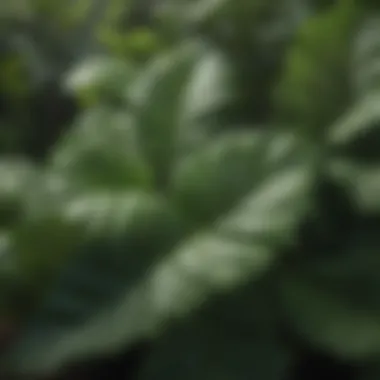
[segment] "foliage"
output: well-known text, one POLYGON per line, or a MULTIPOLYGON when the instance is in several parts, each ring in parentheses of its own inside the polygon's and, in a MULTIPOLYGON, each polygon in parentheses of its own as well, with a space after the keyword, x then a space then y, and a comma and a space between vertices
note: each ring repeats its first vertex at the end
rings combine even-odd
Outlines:
MULTIPOLYGON (((368 2, 336 1, 324 6, 319 2, 240 0, 181 2, 162 1, 158 6, 145 1, 147 23, 143 26, 135 2, 78 0, 73 8, 62 6, 62 2, 35 0, 21 10, 7 9, 5 31, 11 43, 4 41, 4 59, 0 60, 1 103, 0 228, 0 313, 20 320, 18 336, 0 359, 4 374, 44 376, 88 359, 111 356, 146 340, 151 345, 137 376, 140 380, 177 379, 223 379, 296 380, 307 350, 317 350, 333 360, 353 363, 352 380, 376 379, 379 375, 380 336, 379 277, 380 180, 379 176, 380 100, 379 74, 380 16, 368 2), (52 107, 70 112, 45 119, 52 107), (57 129, 51 136, 45 128, 57 129)), ((340 376, 326 370, 321 376, 340 376)))

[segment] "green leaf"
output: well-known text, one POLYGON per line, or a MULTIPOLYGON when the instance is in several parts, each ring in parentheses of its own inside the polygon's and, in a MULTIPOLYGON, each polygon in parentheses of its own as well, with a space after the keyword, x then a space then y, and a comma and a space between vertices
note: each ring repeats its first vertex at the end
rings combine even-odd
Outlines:
POLYGON ((380 20, 379 13, 377 12, 366 17, 359 30, 354 41, 352 65, 352 80, 354 87, 356 97, 360 99, 369 95, 380 91, 380 72, 379 68, 380 56, 380 31, 379 24, 380 20))
POLYGON ((32 164, 26 161, 10 159, 3 159, 0 163, 0 226, 6 227, 14 224, 19 218, 22 211, 23 200, 31 186, 35 184, 36 171, 32 164))
MULTIPOLYGON (((116 191, 108 193, 85 193, 65 198, 54 197, 57 204, 40 212, 33 213, 34 209, 29 209, 29 213, 23 222, 13 231, 12 236, 15 250, 21 267, 33 283, 41 283, 46 287, 67 262, 84 253, 77 253, 83 249, 93 252, 104 249, 106 253, 108 249, 103 247, 105 238, 109 245, 115 244, 115 250, 121 235, 128 232, 127 241, 133 238, 140 239, 144 232, 147 240, 150 235, 155 237, 155 242, 167 239, 170 241, 170 237, 164 234, 167 223, 169 211, 165 211, 157 200, 146 195, 137 193, 125 194, 116 191), (92 243, 88 249, 83 244, 84 239, 92 243), (160 227, 159 215, 164 219, 160 227), (131 225, 125 225, 128 221, 131 225)), ((132 281, 133 276, 138 274, 134 266, 129 274, 124 279, 124 287, 127 281, 132 281)), ((149 265, 143 260, 143 256, 136 256, 145 270, 149 265)), ((136 249, 143 249, 145 245, 141 244, 136 249)), ((123 245, 121 249, 127 249, 123 245)), ((85 265, 82 269, 86 269, 85 265)))
POLYGON ((112 57, 105 56, 101 57, 94 57, 88 58, 75 67, 67 75, 65 82, 65 87, 87 105, 93 105, 105 100, 113 101, 122 98, 123 93, 130 82, 134 72, 133 68, 125 62, 112 57))
POLYGON ((83 189, 79 189, 60 174, 45 170, 38 173, 33 186, 29 186, 28 191, 23 200, 23 217, 14 227, 10 233, 15 257, 31 295, 38 298, 42 296, 55 277, 61 266, 73 253, 75 246, 82 238, 83 230, 78 225, 62 217, 69 203, 74 198, 83 193, 83 189))
POLYGON ((171 188, 171 192, 175 203, 188 220, 201 224, 212 222, 220 213, 230 209, 238 199, 246 194, 257 181, 257 176, 264 172, 260 166, 265 152, 265 136, 261 134, 239 133, 216 138, 215 142, 207 145, 202 149, 195 152, 185 159, 176 169, 174 173, 171 188))
POLYGON ((373 93, 366 96, 336 123, 331 129, 329 139, 333 156, 331 160, 329 169, 332 176, 335 180, 342 184, 349 194, 354 204, 362 211, 366 213, 374 213, 380 211, 380 197, 378 196, 380 189, 380 109, 380 98, 377 93, 373 93))
POLYGON ((379 107, 380 101, 380 92, 366 95, 362 98, 337 120, 330 129, 329 134, 329 141, 334 149, 345 148, 347 154, 355 154, 355 158, 359 158, 365 154, 371 146, 370 144, 379 144, 379 135, 380 111, 379 107))
POLYGON ((376 358, 380 351, 380 303, 378 297, 380 285, 379 277, 380 261, 378 253, 378 224, 365 224, 360 225, 353 231, 348 231, 346 242, 340 253, 328 252, 323 257, 318 257, 314 260, 310 260, 302 265, 291 268, 278 285, 283 298, 283 307, 288 319, 288 323, 300 334, 318 348, 325 350, 335 356, 350 360, 364 360, 376 358))
POLYGON ((323 289, 323 287, 315 286, 311 283, 309 279, 305 278, 301 280, 297 279, 290 280, 282 285, 286 294, 286 301, 289 314, 289 320, 294 319, 293 323, 297 325, 297 331, 316 346, 330 352, 334 355, 349 359, 357 358, 361 359, 365 359, 370 355, 379 353, 380 327, 380 320, 378 315, 372 315, 367 312, 362 312, 355 307, 351 307, 340 300, 336 295, 332 294, 330 289, 323 289))
MULTIPOLYGON (((194 24, 204 23, 208 21, 213 17, 221 13, 228 3, 232 2, 228 0, 216 0, 206 1, 202 0, 197 2, 196 2, 187 6, 187 11, 185 15, 184 13, 185 18, 189 23, 194 24)), ((181 9, 179 9, 178 13, 181 14, 181 9)))
MULTIPOLYGON (((123 294, 144 277, 151 266, 178 240, 182 233, 181 223, 161 200, 148 194, 132 192, 122 193, 118 192, 108 193, 85 194, 65 204, 59 221, 63 224, 61 231, 67 226, 75 227, 82 237, 66 252, 71 254, 59 272, 55 271, 56 280, 41 305, 21 336, 21 341, 17 343, 9 359, 14 363, 21 364, 21 370, 36 370, 40 372, 54 369, 56 363, 57 347, 59 355, 69 355, 81 349, 73 340, 77 334, 85 331, 89 321, 109 314, 109 310, 117 309, 123 294), (58 342, 64 342, 69 335, 73 344, 70 352, 65 352, 64 345, 54 346, 58 342)), ((60 243, 69 241, 67 237, 63 240, 53 239, 49 253, 54 252, 60 243)), ((86 341, 78 342, 84 344, 97 345, 98 337, 88 336, 86 341), (95 342, 89 342, 95 337, 95 342)), ((46 266, 53 258, 45 258, 40 262, 46 266)), ((40 249, 48 242, 46 238, 40 242, 40 249)), ((29 241, 26 246, 32 246, 29 241)))
MULTIPOLYGON (((79 227, 60 218, 59 208, 52 210, 45 210, 34 217, 30 217, 20 223, 12 232, 12 240, 14 245, 15 255, 19 264, 22 274, 33 296, 39 297, 45 293, 61 267, 62 264, 73 255, 73 251, 80 240, 83 232, 79 227)), ((62 202, 59 207, 64 207, 62 202)))
POLYGON ((293 243, 298 226, 305 214, 309 210, 315 178, 315 157, 311 149, 290 135, 271 136, 251 134, 243 134, 227 138, 223 138, 189 157, 178 170, 178 178, 174 185, 179 208, 184 216, 198 228, 194 234, 177 247, 172 256, 157 269, 154 285, 156 295, 162 297, 161 304, 162 312, 170 314, 181 314, 204 301, 209 294, 231 288, 248 278, 257 277, 269 270, 276 259, 280 249, 293 243), (198 210, 200 218, 195 220, 193 208, 198 210), (222 206, 216 216, 215 205, 222 206), (226 162, 226 155, 231 166, 227 165, 221 170, 226 162), (198 203, 193 203, 193 197, 198 199, 198 203), (241 180, 246 175, 246 181, 241 180), (212 206, 207 205, 208 200, 212 206))
POLYGON ((221 116, 224 110, 236 98, 235 89, 233 85, 233 75, 232 66, 224 54, 220 51, 211 48, 199 58, 193 70, 191 79, 183 92, 183 103, 181 107, 179 119, 178 135, 180 149, 186 152, 193 150, 195 146, 207 140, 213 130, 220 126, 221 120, 221 116))
POLYGON ((186 320, 171 328, 152 345, 152 350, 143 367, 139 379, 144 380, 176 379, 193 380, 245 379, 249 378, 267 380, 281 380, 288 378, 291 361, 291 355, 278 340, 276 325, 277 314, 270 299, 271 294, 266 286, 260 281, 231 294, 213 300, 196 316, 186 320))
MULTIPOLYGON (((305 141, 299 141, 291 134, 281 134, 275 135, 263 133, 242 132, 221 136, 183 160, 174 173, 172 185, 173 200, 188 219, 201 224, 214 221, 220 214, 233 208, 239 206, 239 202, 243 201, 242 208, 249 206, 249 197, 252 190, 253 199, 259 197, 258 203, 253 202, 251 207, 259 207, 262 195, 269 202, 282 199, 280 194, 276 194, 275 189, 285 185, 290 195, 293 190, 304 191, 310 184, 308 176, 306 172, 315 158, 312 147, 305 141), (273 187, 273 194, 266 191, 273 187), (305 165, 300 163, 305 159, 305 165), (273 186, 278 181, 279 186, 273 186)), ((261 207, 265 207, 265 202, 261 202, 261 207)), ((303 207, 302 202, 298 202, 299 206, 303 207)), ((235 213, 243 212, 240 208, 235 213)), ((268 219, 270 216, 270 209, 268 209, 268 219)), ((314 172, 310 172, 312 178, 314 172)))
POLYGON ((126 189, 132 187, 140 187, 145 188, 150 187, 151 179, 150 171, 143 158, 136 138, 133 121, 128 113, 105 107, 96 107, 84 113, 70 131, 64 137, 53 152, 51 160, 51 170, 62 175, 75 182, 76 186, 103 188, 117 188, 126 189))
MULTIPOLYGON (((299 224, 303 219, 310 205, 315 178, 315 157, 310 146, 291 135, 271 135, 244 134, 235 136, 224 137, 184 159, 183 165, 178 166, 178 180, 173 183, 173 196, 177 193, 178 199, 187 193, 180 190, 193 181, 186 168, 194 166, 199 170, 206 166, 210 170, 198 178, 204 181, 219 194, 229 193, 226 198, 230 202, 228 211, 223 207, 217 215, 207 214, 203 224, 196 226, 155 265, 151 267, 145 266, 146 277, 141 277, 134 287, 125 287, 117 303, 100 313, 94 313, 81 328, 65 330, 65 334, 59 337, 53 336, 46 344, 37 334, 25 351, 16 348, 14 362, 18 367, 38 371, 53 369, 71 360, 128 346, 136 340, 159 332, 167 321, 190 312, 214 294, 229 290, 245 282, 259 278, 270 269, 284 248, 295 241, 299 224), (233 178, 235 169, 250 178, 239 187, 238 181, 231 189, 226 184, 226 178, 233 178), (225 173, 219 169, 225 164, 225 152, 232 152, 233 165, 224 167, 225 173), (219 173, 216 177, 208 175, 213 172, 219 173), (254 164, 255 168, 248 170, 254 164)), ((190 190, 203 206, 204 188, 190 190)), ((133 250, 133 257, 141 257, 140 248, 133 250)), ((181 208, 182 219, 190 215, 181 208)), ((96 225, 98 218, 92 218, 92 224, 96 225)), ((156 240, 152 238, 152 245, 156 248, 156 240)), ((147 240, 149 235, 139 234, 147 240)), ((123 281, 129 282, 127 275, 123 281)))
POLYGON ((290 122, 296 122, 303 128, 316 128, 318 135, 349 105, 349 68, 347 64, 351 46, 352 37, 355 30, 360 13, 357 8, 354 1, 339 1, 334 5, 305 23, 299 30, 297 39, 294 45, 289 51, 283 76, 275 92, 275 101, 279 116, 290 122))
MULTIPOLYGON (((204 44, 197 41, 187 41, 180 49, 163 55, 154 60, 132 85, 127 94, 128 101, 135 111, 134 118, 137 128, 137 135, 148 161, 154 169, 155 183, 160 187, 165 186, 169 177, 173 163, 186 146, 182 147, 178 142, 184 136, 192 141, 191 129, 184 131, 180 126, 182 116, 181 114, 187 87, 192 80, 192 75, 197 66, 203 64, 202 53, 209 55, 204 44)), ((199 135, 199 129, 194 135, 199 135)), ((194 75, 199 75, 196 71, 194 75)))
POLYGON ((375 214, 380 212, 380 165, 367 165, 359 164, 349 160, 335 160, 331 165, 330 169, 332 176, 338 183, 342 185, 348 193, 355 207, 366 214, 375 214))
POLYGON ((32 177, 29 181, 27 172, 23 178, 26 182, 21 181, 19 184, 23 189, 13 188, 13 199, 18 199, 18 217, 12 224, 12 228, 8 231, 12 260, 17 270, 17 278, 14 283, 16 288, 13 303, 17 310, 22 312, 24 319, 30 307, 35 307, 34 303, 41 295, 41 291, 45 291, 50 279, 55 276, 57 268, 64 259, 69 256, 69 252, 81 236, 80 232, 73 226, 63 223, 59 216, 68 201, 78 190, 58 175, 41 170, 33 173, 32 177))

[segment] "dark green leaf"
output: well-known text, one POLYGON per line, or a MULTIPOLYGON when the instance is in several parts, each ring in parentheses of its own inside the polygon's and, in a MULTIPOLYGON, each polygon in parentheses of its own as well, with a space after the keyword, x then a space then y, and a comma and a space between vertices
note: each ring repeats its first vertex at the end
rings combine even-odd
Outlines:
POLYGON ((333 177, 346 188, 356 206, 362 211, 369 213, 376 213, 380 208, 380 196, 379 198, 380 185, 380 97, 376 94, 372 94, 365 97, 332 127, 330 133, 330 143, 334 154, 333 158, 330 162, 330 171, 333 177))
POLYGON ((322 257, 318 257, 290 270, 279 284, 279 288, 284 300, 283 306, 289 322, 296 330, 300 334, 317 347, 329 352, 335 356, 351 360, 355 359, 364 360, 376 358, 380 351, 380 305, 378 297, 380 286, 379 275, 380 265, 378 231, 379 224, 365 224, 350 232, 340 255, 330 252, 322 257))
POLYGON ((36 179, 36 171, 32 164, 26 161, 20 160, 9 159, 7 160, 0 161, 0 225, 5 227, 13 225, 13 223, 17 222, 21 212, 24 199, 26 196, 31 186, 35 185, 36 179))
MULTIPOLYGON (((52 289, 32 320, 13 353, 12 360, 22 359, 22 368, 41 371, 52 369, 62 360, 62 355, 70 355, 74 352, 79 354, 84 344, 93 349, 98 342, 102 342, 102 349, 108 349, 99 335, 89 336, 78 345, 74 342, 77 333, 83 334, 88 323, 109 314, 108 308, 112 310, 117 309, 125 292, 130 292, 135 284, 143 279, 149 269, 179 238, 181 233, 181 225, 173 214, 164 205, 160 200, 148 194, 138 193, 116 193, 87 194, 66 204, 58 221, 62 223, 61 229, 56 228, 57 232, 64 232, 66 227, 70 227, 81 234, 81 239, 76 239, 75 245, 63 252, 71 254, 52 289), (64 348, 67 337, 73 345, 67 353, 64 348)), ((55 257, 43 257, 40 263, 46 266, 55 257)), ((55 239, 57 244, 70 242, 69 237, 55 239)), ((48 254, 55 250, 51 244, 48 254)), ((47 237, 39 243, 46 244, 47 237)), ((130 316, 125 314, 125 323, 130 316)), ((122 324, 116 327, 123 331, 122 324)))
POLYGON ((314 127, 318 135, 348 106, 349 99, 349 68, 347 64, 349 57, 350 45, 360 13, 353 1, 338 1, 334 6, 308 20, 298 32, 298 38, 294 45, 289 51, 284 73, 275 92, 275 96, 279 117, 292 122, 296 122, 302 127, 314 127))
POLYGON ((272 295, 264 285, 260 282, 251 284, 240 291, 213 300, 201 310, 196 317, 184 320, 161 336, 153 346, 152 352, 141 372, 140 380, 172 380, 180 378, 186 380, 207 380, 228 379, 244 380, 248 378, 264 380, 283 380, 288 377, 291 361, 291 355, 277 339, 276 319, 277 315, 272 303, 268 298, 272 295))

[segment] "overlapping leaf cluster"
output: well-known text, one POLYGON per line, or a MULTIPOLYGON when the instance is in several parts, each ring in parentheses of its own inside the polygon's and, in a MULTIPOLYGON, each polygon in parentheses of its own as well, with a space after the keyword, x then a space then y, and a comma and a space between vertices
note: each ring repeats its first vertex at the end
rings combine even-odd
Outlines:
MULTIPOLYGON (((142 340, 151 339, 154 347, 140 374, 140 379, 291 379, 299 351, 282 337, 283 330, 333 357, 362 364, 358 380, 376 377, 380 346, 380 306, 378 299, 380 262, 378 233, 380 226, 380 79, 379 75, 380 17, 361 2, 340 1, 321 10, 295 1, 225 1, 185 3, 181 44, 156 56, 139 70, 110 59, 89 62, 67 79, 67 86, 79 97, 97 93, 96 101, 89 102, 74 124, 53 149, 45 167, 34 168, 19 162, 4 162, 0 179, 10 177, 0 188, 0 219, 6 244, 0 244, 0 260, 8 260, 2 275, 4 301, 11 300, 16 281, 33 301, 19 338, 4 357, 4 364, 13 372, 46 374, 84 358, 115 353, 142 340)), ((4 310, 12 309, 10 302, 4 302, 4 310)))

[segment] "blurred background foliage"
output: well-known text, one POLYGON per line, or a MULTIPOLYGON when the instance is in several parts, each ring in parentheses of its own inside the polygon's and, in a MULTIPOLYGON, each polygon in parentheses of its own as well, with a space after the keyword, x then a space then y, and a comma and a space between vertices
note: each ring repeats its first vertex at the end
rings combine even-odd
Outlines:
POLYGON ((15 379, 266 380, 312 380, 327 377, 345 380, 380 380, 380 239, 380 12, 377 1, 357 0, 2 0, 0 10, 0 379, 15 379))

